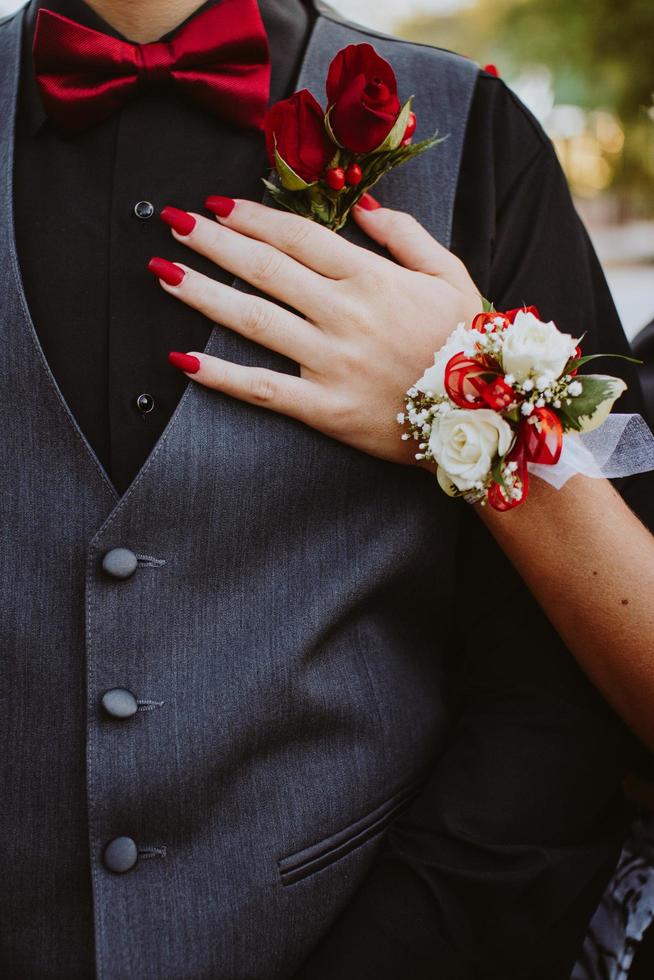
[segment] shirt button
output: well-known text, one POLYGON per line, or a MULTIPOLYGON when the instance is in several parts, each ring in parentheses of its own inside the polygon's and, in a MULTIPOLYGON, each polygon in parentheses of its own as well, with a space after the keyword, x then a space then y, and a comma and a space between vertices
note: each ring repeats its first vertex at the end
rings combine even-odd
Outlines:
POLYGON ((138 563, 136 555, 130 550, 125 548, 113 548, 104 555, 102 562, 102 569, 109 575, 117 579, 126 579, 132 576, 136 570, 138 563))
POLYGON ((139 219, 146 220, 153 216, 155 210, 153 205, 151 202, 143 200, 136 203, 134 207, 134 213, 139 219))
POLYGON ((102 705, 105 711, 110 717, 118 719, 126 719, 135 715, 138 709, 138 705, 137 700, 133 693, 126 689, 116 688, 106 691, 102 698, 102 705))
POLYGON ((154 409, 155 403, 153 396, 148 393, 139 394, 135 400, 136 407, 142 415, 149 414, 154 409))
POLYGON ((128 837, 118 837, 107 844, 104 850, 103 857, 105 866, 111 871, 115 873, 124 873, 130 870, 136 865, 138 858, 138 853, 136 844, 134 840, 128 837))

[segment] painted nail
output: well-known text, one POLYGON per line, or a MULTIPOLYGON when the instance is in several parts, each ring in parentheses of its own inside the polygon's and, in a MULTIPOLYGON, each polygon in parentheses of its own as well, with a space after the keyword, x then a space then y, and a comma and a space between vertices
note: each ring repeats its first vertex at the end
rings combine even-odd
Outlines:
POLYGON ((208 197, 205 201, 205 207, 220 218, 225 218, 229 216, 234 208, 236 202, 232 198, 217 195, 208 197))
POLYGON ((369 193, 365 193, 360 199, 357 205, 367 211, 375 210, 381 207, 381 204, 369 193))
POLYGON ((168 353, 168 359, 171 364, 183 371, 190 373, 196 373, 200 368, 201 364, 199 358, 182 352, 172 351, 168 353))
POLYGON ((187 212, 171 206, 165 206, 160 213, 160 218, 176 232, 183 236, 190 234, 196 225, 196 219, 187 212))
POLYGON ((158 257, 152 257, 148 263, 148 269, 158 278, 162 280, 167 284, 173 286, 178 286, 182 281, 186 272, 175 264, 165 259, 158 257))

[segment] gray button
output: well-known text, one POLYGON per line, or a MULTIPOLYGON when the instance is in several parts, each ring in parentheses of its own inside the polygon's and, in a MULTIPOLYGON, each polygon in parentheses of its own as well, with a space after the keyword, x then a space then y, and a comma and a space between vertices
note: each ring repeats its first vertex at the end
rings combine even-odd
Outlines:
POLYGON ((106 691, 102 698, 102 705, 107 714, 112 717, 118 719, 126 719, 131 717, 138 711, 138 705, 136 697, 127 689, 116 688, 106 691))
POLYGON ((146 220, 152 217, 155 211, 153 204, 151 202, 143 200, 136 203, 134 209, 134 213, 139 219, 146 220))
POLYGON ((140 413, 144 414, 148 414, 154 409, 155 403, 153 396, 148 393, 141 393, 135 400, 136 406, 140 413))
POLYGON ((130 870, 136 865, 138 858, 138 853, 136 844, 133 839, 126 837, 118 837, 107 844, 104 851, 103 858, 106 867, 111 871, 117 873, 124 873, 130 870))
POLYGON ((102 567, 105 572, 111 576, 118 579, 126 579, 132 576, 136 569, 138 564, 136 556, 132 551, 126 548, 115 548, 108 551, 104 556, 102 563, 102 567))

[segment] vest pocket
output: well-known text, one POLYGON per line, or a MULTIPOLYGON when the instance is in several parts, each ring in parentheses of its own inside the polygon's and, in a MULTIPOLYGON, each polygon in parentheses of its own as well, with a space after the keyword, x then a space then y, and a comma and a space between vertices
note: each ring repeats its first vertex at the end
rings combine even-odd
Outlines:
POLYGON ((414 783, 395 794, 376 808, 339 831, 299 851, 278 860, 278 866, 281 879, 283 885, 291 885, 329 866, 384 831, 393 819, 411 800, 417 793, 423 780, 419 784, 414 783))

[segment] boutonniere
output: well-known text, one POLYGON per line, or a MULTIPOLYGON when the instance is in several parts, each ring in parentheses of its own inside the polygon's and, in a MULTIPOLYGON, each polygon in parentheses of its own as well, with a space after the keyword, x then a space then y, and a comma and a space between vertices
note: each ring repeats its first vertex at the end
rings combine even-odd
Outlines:
POLYGON ((351 209, 386 173, 443 141, 437 134, 418 143, 412 143, 417 118, 412 110, 412 96, 402 105, 398 97, 396 76, 390 64, 369 44, 347 46, 337 53, 329 68, 326 84, 327 112, 306 88, 270 107, 265 124, 266 143, 270 161, 276 172, 278 183, 264 180, 270 195, 283 207, 337 231, 344 225, 351 209))

